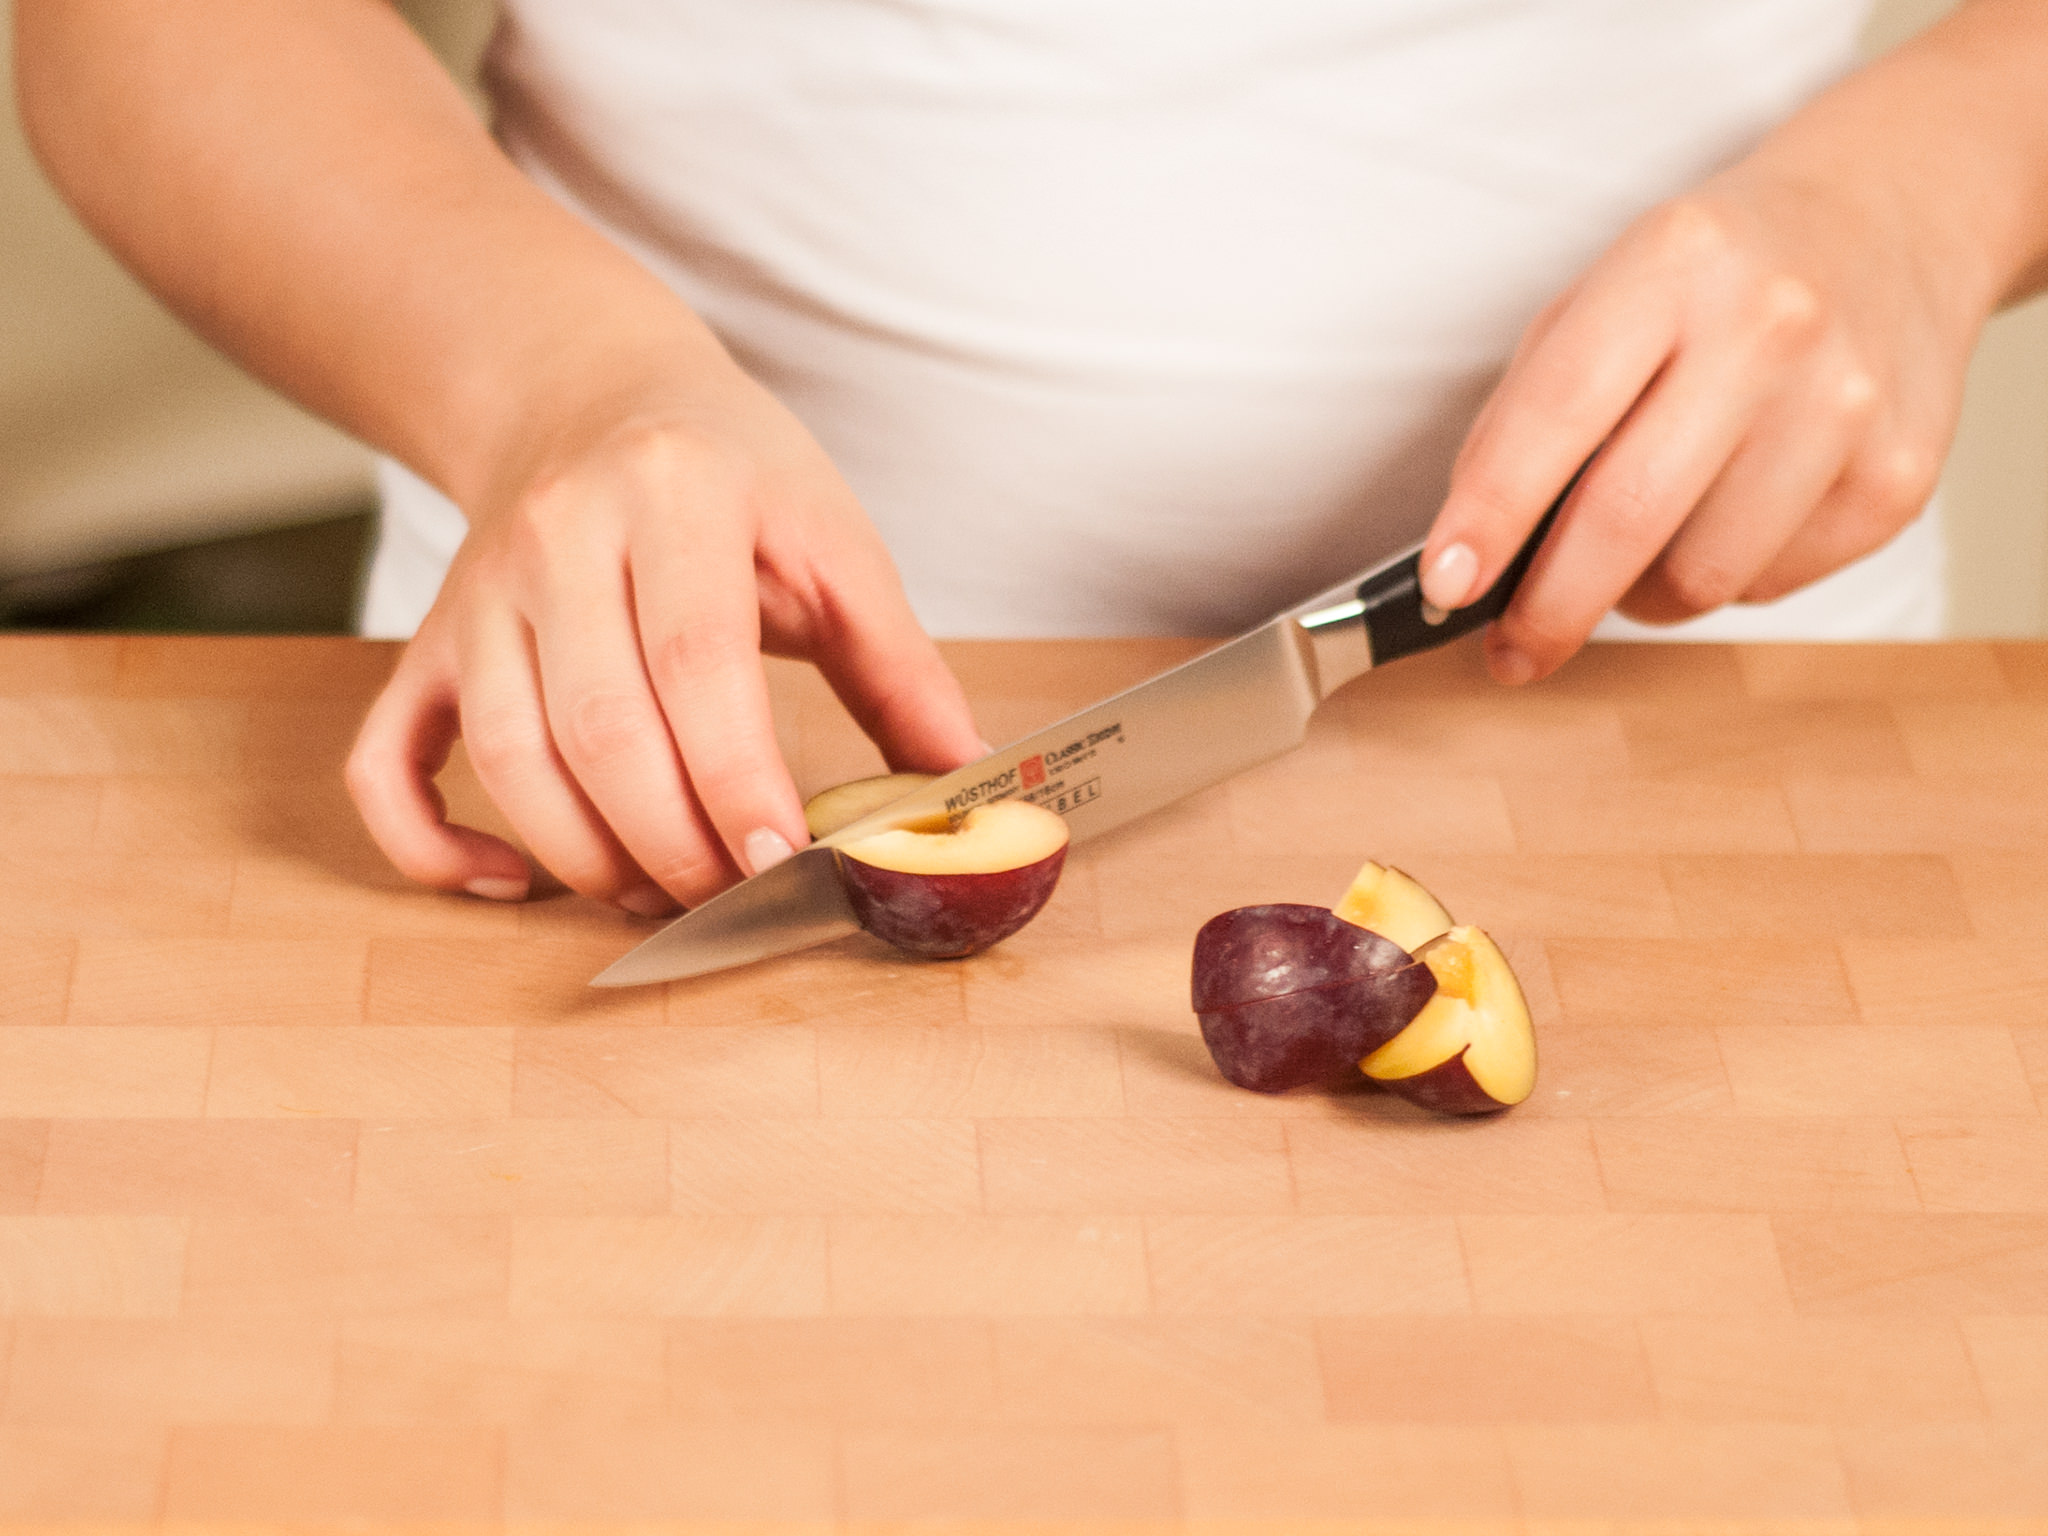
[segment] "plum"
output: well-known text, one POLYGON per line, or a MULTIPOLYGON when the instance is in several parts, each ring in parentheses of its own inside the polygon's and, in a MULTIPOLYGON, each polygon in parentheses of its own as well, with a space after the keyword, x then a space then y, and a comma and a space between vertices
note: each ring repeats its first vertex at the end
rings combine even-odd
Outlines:
POLYGON ((868 931, 909 953, 929 958, 960 958, 983 950, 1026 925, 1050 899, 1063 868, 1070 833, 1062 816, 1027 802, 1006 799, 972 809, 957 827, 889 829, 838 848, 839 873, 857 918, 868 931))
POLYGON ((1307 905, 1277 904, 1238 908, 1211 919, 1196 936, 1192 972, 1192 1000, 1205 1042, 1223 1077, 1239 1086, 1267 1093, 1331 1080, 1397 1036, 1428 1000, 1438 985, 1431 971, 1390 939, 1344 921, 1327 909, 1307 905))
POLYGON ((811 797, 803 806, 807 827, 813 839, 823 838, 900 799, 932 780, 933 775, 922 773, 894 773, 848 781, 828 788, 811 797))

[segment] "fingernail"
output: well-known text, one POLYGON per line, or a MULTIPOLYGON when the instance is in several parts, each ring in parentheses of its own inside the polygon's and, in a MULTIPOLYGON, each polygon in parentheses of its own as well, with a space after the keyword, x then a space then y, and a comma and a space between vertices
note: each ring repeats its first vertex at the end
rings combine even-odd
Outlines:
POLYGON ((633 914, 648 918, 659 918, 674 912, 676 905, 674 899, 658 887, 650 884, 630 890, 617 898, 618 905, 633 914))
POLYGON ((981 755, 985 757, 993 754, 996 749, 984 739, 978 739, 978 744, 981 755))
POLYGON ((1526 654, 1510 646, 1502 646, 1492 651, 1490 658, 1491 671, 1496 681, 1509 686, 1519 686, 1530 682, 1536 674, 1535 664, 1526 654))
POLYGON ((749 874, 757 874, 791 857, 794 851, 790 843, 772 828, 760 827, 749 833, 743 841, 742 852, 749 874))
POLYGON ((480 876, 467 882, 463 888, 470 894, 488 900, 502 902, 513 902, 525 900, 530 888, 529 881, 517 878, 480 876))
POLYGON ((1473 590, 1478 576, 1478 561, 1475 552, 1465 543, 1453 543, 1439 552, 1422 573, 1421 582, 1424 598, 1435 607, 1446 612, 1463 607, 1477 595, 1473 590))

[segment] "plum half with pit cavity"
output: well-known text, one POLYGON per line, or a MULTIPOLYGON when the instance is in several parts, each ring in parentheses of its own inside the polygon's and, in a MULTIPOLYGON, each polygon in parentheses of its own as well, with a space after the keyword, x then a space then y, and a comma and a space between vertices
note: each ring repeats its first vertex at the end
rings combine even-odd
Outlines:
POLYGON ((1067 824, 1058 814, 1027 802, 1006 799, 974 808, 957 826, 885 830, 838 847, 837 864, 854 912, 866 930, 909 953, 929 958, 959 958, 979 952, 1024 927, 1051 898, 1063 867, 1069 839, 1067 824))

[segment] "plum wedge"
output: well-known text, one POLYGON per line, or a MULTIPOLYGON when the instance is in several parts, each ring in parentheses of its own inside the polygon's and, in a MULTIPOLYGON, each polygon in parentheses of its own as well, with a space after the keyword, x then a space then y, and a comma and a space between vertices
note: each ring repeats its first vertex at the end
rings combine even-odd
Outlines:
POLYGON ((1536 1074, 1535 1038, 1527 1001, 1504 955, 1488 935, 1474 927, 1457 927, 1424 945, 1417 957, 1436 978, 1435 994, 1400 1033, 1363 1058, 1364 1074, 1423 1107, 1449 1114, 1486 1114, 1520 1103, 1532 1093, 1536 1074))

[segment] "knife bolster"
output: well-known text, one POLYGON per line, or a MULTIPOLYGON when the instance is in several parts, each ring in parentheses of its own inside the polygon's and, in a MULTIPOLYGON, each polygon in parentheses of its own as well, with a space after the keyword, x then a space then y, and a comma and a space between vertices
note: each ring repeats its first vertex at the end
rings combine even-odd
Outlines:
POLYGON ((1374 660, 1364 604, 1353 599, 1298 616, 1294 621, 1318 702, 1327 698, 1340 687, 1373 668, 1374 660))

